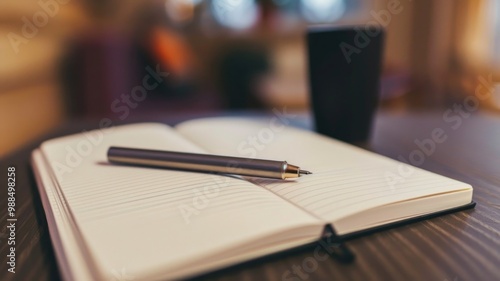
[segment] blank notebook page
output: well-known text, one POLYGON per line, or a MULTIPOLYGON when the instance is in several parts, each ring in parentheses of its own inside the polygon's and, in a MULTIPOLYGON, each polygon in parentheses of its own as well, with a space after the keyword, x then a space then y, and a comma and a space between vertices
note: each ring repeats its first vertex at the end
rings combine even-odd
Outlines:
POLYGON ((224 118, 213 118, 189 121, 179 125, 177 129, 185 136, 212 153, 245 157, 251 157, 286 161, 314 173, 294 180, 284 181, 260 179, 252 179, 252 182, 264 187, 327 221, 332 222, 360 212, 384 205, 439 193, 444 193, 459 190, 470 189, 469 185, 423 170, 415 168, 347 144, 310 132, 290 127, 278 126, 276 122, 265 120, 259 122, 246 119, 224 118), (392 184, 390 173, 398 175, 398 168, 410 169, 414 172, 398 183, 392 184), (203 138, 203 142, 196 142, 203 138))
MULTIPOLYGON (((320 237, 321 225, 316 218, 274 195, 245 181, 225 176, 147 168, 113 165, 107 164, 106 153, 109 146, 120 146, 193 152, 204 152, 200 148, 179 136, 169 127, 158 124, 141 124, 114 128, 101 131, 102 135, 88 133, 56 139, 44 143, 41 148, 46 160, 52 167, 60 189, 90 253, 96 260, 96 266, 104 277, 125 268, 131 276, 153 276, 202 258, 209 265, 209 256, 252 241, 257 243, 264 237, 294 228, 317 225, 314 229, 306 230, 305 236, 309 235, 309 241, 320 237), (197 212, 188 216, 182 214, 182 206, 194 208, 197 212), (80 163, 72 151, 79 151, 85 154, 80 163), (210 191, 203 201, 198 195, 205 190, 210 191)), ((200 266, 200 261, 192 267, 200 266)))

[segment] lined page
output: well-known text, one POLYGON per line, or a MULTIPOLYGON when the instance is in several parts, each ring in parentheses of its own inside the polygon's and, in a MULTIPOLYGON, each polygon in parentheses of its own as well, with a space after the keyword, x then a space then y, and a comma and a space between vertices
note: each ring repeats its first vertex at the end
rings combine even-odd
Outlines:
MULTIPOLYGON (((136 148, 157 149, 203 153, 204 151, 179 135, 169 127, 159 124, 142 124, 125 126, 66 137, 45 142, 41 147, 47 163, 52 167, 58 186, 76 224, 102 276, 110 276, 125 269, 129 275, 139 278, 158 278, 155 274, 171 278, 168 274, 169 268, 178 270, 188 264, 190 273, 205 269, 202 263, 190 264, 193 260, 234 250, 247 244, 256 245, 267 239, 276 239, 277 248, 281 246, 278 237, 296 228, 301 230, 294 242, 315 241, 320 235, 323 226, 319 220, 276 196, 241 179, 207 174, 159 169, 112 165, 107 163, 106 153, 109 146, 123 146, 136 148)), ((226 259, 226 263, 234 263, 246 258, 242 256, 239 260, 226 259)))
MULTIPOLYGON (((283 181, 279 180, 253 179, 251 181, 269 190, 315 215, 327 221, 332 222, 372 209, 389 204, 437 194, 472 189, 469 185, 423 170, 419 169, 335 140, 307 131, 285 126, 277 118, 258 122, 245 119, 223 118, 213 118, 189 121, 178 126, 177 130, 193 141, 204 139, 198 145, 213 153, 219 154, 287 161, 313 173, 294 180, 283 181)), ((471 198, 469 197, 464 204, 470 203, 471 198)))

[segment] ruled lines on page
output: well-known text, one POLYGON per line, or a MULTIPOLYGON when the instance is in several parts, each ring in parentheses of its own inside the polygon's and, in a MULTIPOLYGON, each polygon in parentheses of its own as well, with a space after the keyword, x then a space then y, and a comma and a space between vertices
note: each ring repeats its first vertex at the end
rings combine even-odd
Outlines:
POLYGON ((391 188, 384 173, 391 169, 391 165, 372 168, 354 167, 350 169, 330 170, 315 170, 314 175, 298 179, 294 185, 276 182, 265 182, 257 179, 251 180, 256 184, 264 187, 286 199, 326 220, 332 221, 367 209, 391 203, 442 192, 450 191, 456 188, 449 179, 421 170, 416 170, 414 174, 395 188, 391 188))
POLYGON ((42 150, 51 164, 68 204, 74 212, 78 213, 79 219, 84 221, 88 220, 105 219, 118 215, 129 216, 133 214, 138 215, 160 209, 170 216, 182 217, 187 212, 195 213, 194 217, 199 216, 201 209, 210 209, 210 213, 215 216, 228 209, 232 210, 231 214, 237 216, 239 211, 244 213, 255 209, 264 211, 274 212, 285 204, 279 197, 270 195, 242 179, 213 174, 190 172, 182 172, 165 169, 113 165, 107 162, 106 151, 109 146, 119 144, 123 146, 170 150, 176 151, 203 152, 203 150, 184 139, 169 127, 157 124, 130 125, 125 128, 114 128, 87 156, 80 156, 81 162, 68 172, 60 168, 68 158, 68 151, 76 151, 83 138, 77 136, 64 138, 44 144, 42 150))
POLYGON ((222 118, 207 119, 190 121, 177 127, 178 131, 201 147, 213 153, 243 157, 249 155, 258 158, 277 160, 285 160, 313 173, 287 182, 261 179, 247 179, 250 181, 265 188, 321 218, 330 222, 336 219, 382 205, 440 193, 455 191, 467 187, 463 183, 438 175, 417 168, 333 139, 308 131, 286 126, 276 127, 272 121, 257 121, 246 119, 222 118), (200 135, 209 128, 212 134, 200 139, 200 135), (196 141, 203 138, 203 142, 196 141), (227 132, 231 132, 229 137, 227 132))
MULTIPOLYGON (((61 200, 66 204, 89 250, 101 270, 105 273, 117 268, 126 267, 132 275, 143 276, 157 272, 165 272, 168 268, 181 267, 203 254, 208 257, 216 253, 220 255, 229 250, 236 252, 244 245, 252 245, 267 238, 279 243, 283 233, 300 228, 299 241, 313 241, 320 236, 323 226, 321 221, 266 190, 238 178, 218 175, 129 166, 109 165, 106 160, 107 147, 114 145, 150 149, 158 149, 202 153, 203 150, 182 137, 168 126, 143 124, 118 127, 106 132, 99 145, 93 146, 89 153, 81 157, 80 163, 69 166, 71 172, 61 169, 61 165, 67 165, 68 152, 79 147, 85 137, 81 135, 65 137, 44 143, 41 148, 61 192, 61 200)), ((244 253, 240 253, 240 260, 244 259, 244 253)))
MULTIPOLYGON (((128 216, 146 214, 159 209, 172 217, 183 217, 186 212, 193 212, 188 221, 194 220, 198 217, 209 213, 215 216, 229 209, 233 210, 232 214, 238 216, 238 211, 247 212, 252 208, 257 208, 270 211, 279 206, 277 197, 267 196, 257 189, 249 188, 249 184, 242 180, 226 178, 222 176, 206 174, 134 167, 108 166, 100 167, 100 171, 105 172, 106 177, 101 177, 98 182, 75 184, 64 182, 65 195, 72 209, 80 214, 80 218, 85 220, 106 219, 115 216, 128 216)), ((89 169, 87 173, 92 173, 89 169)))

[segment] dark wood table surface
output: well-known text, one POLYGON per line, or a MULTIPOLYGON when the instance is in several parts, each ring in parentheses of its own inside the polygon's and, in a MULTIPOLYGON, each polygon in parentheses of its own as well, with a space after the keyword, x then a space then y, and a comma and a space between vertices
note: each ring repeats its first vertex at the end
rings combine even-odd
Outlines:
MULTIPOLYGON (((446 141, 436 146, 435 152, 426 157, 421 167, 471 184, 474 188, 473 200, 478 203, 474 209, 443 216, 350 240, 347 245, 356 255, 356 261, 346 265, 330 259, 317 262, 317 268, 310 272, 294 273, 294 267, 300 267, 314 255, 312 250, 304 250, 231 268, 200 277, 207 280, 418 280, 445 281, 482 280, 500 280, 500 116, 482 113, 451 121, 443 119, 444 110, 436 113, 379 113, 376 119, 373 136, 370 145, 372 150, 395 159, 402 157, 408 159, 409 155, 418 148, 414 141, 430 138, 434 129, 439 128, 444 130, 447 136, 446 141)), ((44 213, 29 163, 30 152, 44 139, 99 127, 97 121, 70 122, 42 139, 5 158, 1 162, 0 230, 0 280, 56 280, 60 278, 51 243, 44 213), (8 166, 16 167, 17 188, 16 263, 16 274, 7 272, 6 256, 8 252, 7 237, 7 185, 6 175, 8 166)), ((176 123, 171 119, 165 118, 165 123, 176 123)))

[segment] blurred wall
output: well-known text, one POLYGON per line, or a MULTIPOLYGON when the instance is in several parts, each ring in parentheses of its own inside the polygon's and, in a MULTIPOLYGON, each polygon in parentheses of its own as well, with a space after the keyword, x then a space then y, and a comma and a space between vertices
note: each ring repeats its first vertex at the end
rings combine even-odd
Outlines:
MULTIPOLYGON (((392 2, 398 2, 401 9, 400 13, 392 14, 389 22, 386 26, 387 34, 385 57, 385 66, 386 70, 395 68, 399 71, 408 71, 411 80, 411 84, 405 97, 404 101, 408 107, 425 109, 446 106, 451 103, 463 100, 465 95, 472 95, 478 83, 478 76, 486 77, 493 74, 498 84, 500 65, 494 62, 494 57, 500 55, 500 50, 495 50, 494 38, 500 34, 500 26, 498 16, 500 12, 491 12, 494 7, 500 8, 500 1, 496 0, 427 0, 411 1, 377 0, 371 15, 382 14, 392 2)), ((484 104, 487 108, 492 99, 484 100, 484 104)))
MULTIPOLYGON (((386 31, 386 46, 384 54, 385 64, 409 69, 411 65, 412 40, 415 35, 411 32, 413 28, 414 14, 413 10, 415 5, 413 1, 401 1, 401 5, 399 5, 401 12, 396 14, 390 14, 390 18, 388 20, 384 20, 386 31)), ((376 17, 382 17, 389 14, 387 13, 390 0, 375 0, 368 16, 367 21, 373 20, 376 17)))
POLYGON ((9 0, 0 2, 0 133, 0 158, 7 153, 19 148, 64 121, 65 113, 64 100, 61 93, 59 75, 59 59, 62 51, 63 39, 72 25, 71 23, 77 19, 78 10, 70 3, 63 5, 53 1, 47 1, 47 6, 40 6, 36 0, 19 1, 9 0))

